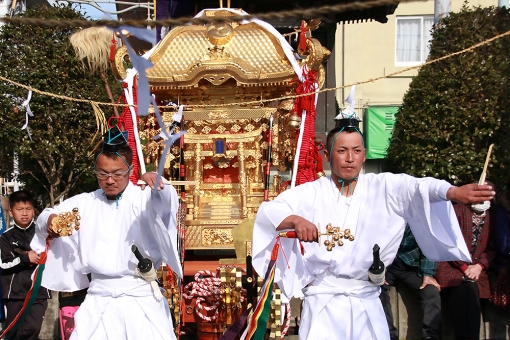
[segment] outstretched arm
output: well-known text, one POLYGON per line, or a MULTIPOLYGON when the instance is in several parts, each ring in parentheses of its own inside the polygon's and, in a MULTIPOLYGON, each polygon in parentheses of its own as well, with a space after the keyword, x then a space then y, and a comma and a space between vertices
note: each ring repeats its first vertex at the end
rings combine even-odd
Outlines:
POLYGON ((449 188, 446 194, 446 198, 452 201, 466 205, 478 203, 482 203, 485 201, 490 201, 494 197, 495 193, 490 185, 479 185, 474 183, 473 184, 469 184, 459 187, 453 186, 449 188))

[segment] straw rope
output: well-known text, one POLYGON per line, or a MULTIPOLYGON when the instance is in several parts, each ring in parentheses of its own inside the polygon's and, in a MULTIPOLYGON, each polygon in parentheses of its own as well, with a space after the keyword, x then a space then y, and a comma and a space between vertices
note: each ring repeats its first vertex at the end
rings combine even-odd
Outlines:
MULTIPOLYGON (((349 88, 355 85, 360 85, 374 82, 413 70, 459 55, 470 52, 476 49, 489 44, 496 40, 510 35, 510 30, 461 50, 426 62, 422 64, 410 67, 382 76, 331 88, 326 88, 318 91, 318 93, 339 90, 345 88, 349 88)), ((102 102, 94 101, 86 99, 80 99, 39 90, 32 87, 17 82, 4 77, 0 76, 0 80, 39 94, 65 100, 83 103, 88 103, 92 105, 103 106, 117 106, 119 107, 132 106, 136 107, 136 105, 102 102)), ((283 100, 288 99, 293 99, 310 95, 311 94, 302 94, 300 95, 292 95, 269 99, 265 99, 248 102, 244 102, 226 103, 214 105, 187 105, 188 107, 199 108, 227 107, 241 105, 251 105, 283 100)), ((161 108, 174 108, 174 106, 158 106, 161 108)))
POLYGON ((180 26, 186 24, 201 24, 228 22, 240 22, 244 20, 258 19, 262 20, 281 19, 291 17, 298 17, 311 18, 334 13, 340 13, 350 11, 359 11, 375 7, 391 5, 397 5, 400 3, 423 2, 427 0, 368 0, 366 1, 358 1, 346 4, 327 5, 315 8, 301 9, 296 9, 287 11, 273 12, 249 15, 222 17, 181 18, 149 21, 145 20, 125 20, 121 21, 113 20, 103 20, 93 21, 81 19, 72 19, 60 20, 39 18, 19 17, 8 17, 0 18, 1 22, 16 24, 23 24, 42 27, 57 27, 61 28, 74 27, 78 27, 85 28, 101 26, 108 26, 116 28, 122 26, 147 27, 166 26, 180 26))
POLYGON ((93 142, 98 135, 98 134, 102 136, 107 130, 108 128, 108 124, 104 113, 98 105, 94 102, 92 102, 91 105, 93 109, 96 121, 97 129, 96 134, 91 138, 91 142, 93 142))

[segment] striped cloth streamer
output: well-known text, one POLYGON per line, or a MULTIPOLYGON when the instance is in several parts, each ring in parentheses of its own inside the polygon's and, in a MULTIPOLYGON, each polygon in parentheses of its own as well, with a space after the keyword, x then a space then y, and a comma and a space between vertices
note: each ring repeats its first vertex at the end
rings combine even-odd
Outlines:
POLYGON ((280 239, 278 236, 277 238, 271 254, 271 257, 261 290, 254 309, 252 313, 249 317, 247 327, 244 333, 239 340, 264 340, 265 335, 266 333, 267 325, 270 313, 276 265, 276 261, 278 256, 278 252, 280 245, 280 239))
POLYGON ((270 313, 272 297, 277 256, 280 245, 280 238, 277 237, 276 242, 273 248, 269 264, 260 293, 255 306, 253 309, 249 309, 240 317, 238 321, 229 328, 219 340, 232 340, 236 339, 244 327, 244 323, 248 323, 244 331, 239 340, 263 340, 265 336, 270 313), (248 314, 246 319, 247 312, 248 314))
POLYGON ((47 241, 45 251, 40 254, 40 258, 39 263, 35 270, 33 274, 33 278, 31 287, 27 294, 22 308, 15 318, 0 334, 0 339, 4 338, 8 340, 12 339, 16 334, 17 331, 24 321, 33 304, 37 298, 41 285, 42 275, 44 271, 45 265, 47 258, 47 253, 49 246, 49 241, 47 241))

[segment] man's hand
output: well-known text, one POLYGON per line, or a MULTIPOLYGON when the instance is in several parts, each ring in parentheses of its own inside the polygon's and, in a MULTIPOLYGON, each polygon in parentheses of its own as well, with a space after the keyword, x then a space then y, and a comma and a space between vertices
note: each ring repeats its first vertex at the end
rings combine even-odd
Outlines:
POLYGON ((57 238, 61 236, 60 235, 52 230, 52 222, 55 217, 57 217, 57 214, 51 214, 48 219, 47 224, 47 231, 50 238, 51 239, 57 238))
POLYGON ((475 265, 469 265, 465 272, 464 271, 465 276, 472 280, 477 281, 483 269, 483 267, 482 266, 478 264, 473 264, 475 265))
POLYGON ((480 185, 473 183, 474 184, 469 184, 459 187, 453 186, 449 188, 446 194, 447 199, 463 204, 468 205, 479 203, 492 200, 495 194, 492 187, 488 185, 480 185))
POLYGON ((31 250, 27 252, 29 259, 30 263, 33 264, 38 264, 40 259, 40 257, 35 251, 31 250))
POLYGON ((425 285, 432 285, 436 287, 439 291, 441 291, 441 287, 438 283, 434 277, 428 276, 423 276, 422 284, 419 289, 423 289, 427 286, 425 285))
POLYGON ((277 230, 294 229, 299 240, 305 242, 313 242, 317 241, 318 237, 318 233, 317 228, 314 224, 307 220, 299 216, 295 215, 291 215, 284 219, 278 227, 277 230))
MULTIPOLYGON (((141 180, 145 182, 146 183, 140 185, 142 190, 144 190, 147 184, 151 189, 155 189, 156 183, 157 173, 153 172, 146 172, 141 176, 141 180)), ((158 186, 158 190, 162 190, 164 188, 164 184, 162 179, 160 179, 160 182, 158 186)))

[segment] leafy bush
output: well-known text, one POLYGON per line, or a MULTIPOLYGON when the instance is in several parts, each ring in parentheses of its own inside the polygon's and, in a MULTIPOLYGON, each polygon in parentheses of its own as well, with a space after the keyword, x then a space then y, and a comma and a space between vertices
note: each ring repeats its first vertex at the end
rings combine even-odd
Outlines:
MULTIPOLYGON (((12 170, 13 151, 18 154, 20 161, 20 179, 26 183, 26 188, 34 192, 42 200, 43 205, 54 204, 63 196, 72 194, 73 190, 97 188, 92 171, 92 157, 90 153, 98 141, 100 136, 96 136, 96 120, 91 105, 33 93, 30 105, 35 117, 29 117, 29 125, 32 141, 28 136, 26 131, 20 129, 25 123, 25 108, 20 105, 28 95, 28 90, 0 80, 0 139, 0 174, 7 177, 12 170)), ((68 38, 77 28, 51 28, 17 24, 7 24, 0 28, 0 75, 6 78, 39 90, 70 97, 105 102, 109 100, 100 76, 90 74, 76 57, 68 38)), ((83 19, 83 16, 67 4, 53 7, 32 8, 26 11, 22 16, 52 19, 83 19)), ((107 115, 111 109, 102 107, 107 115)), ((111 76, 111 84, 116 83, 111 76)))
MULTIPOLYGON (((445 179, 454 184, 470 183, 479 179, 484 165, 489 145, 495 143, 487 177, 501 188, 510 174, 510 119, 509 115, 510 101, 510 36, 505 36, 479 48, 422 67, 417 75, 412 81, 397 115, 393 134, 388 148, 386 170, 397 172, 404 172, 418 177, 429 176, 445 179)), ((436 59, 471 46, 510 30, 510 14, 508 9, 492 7, 468 9, 465 4, 459 13, 450 13, 433 32, 429 60, 436 59)))

